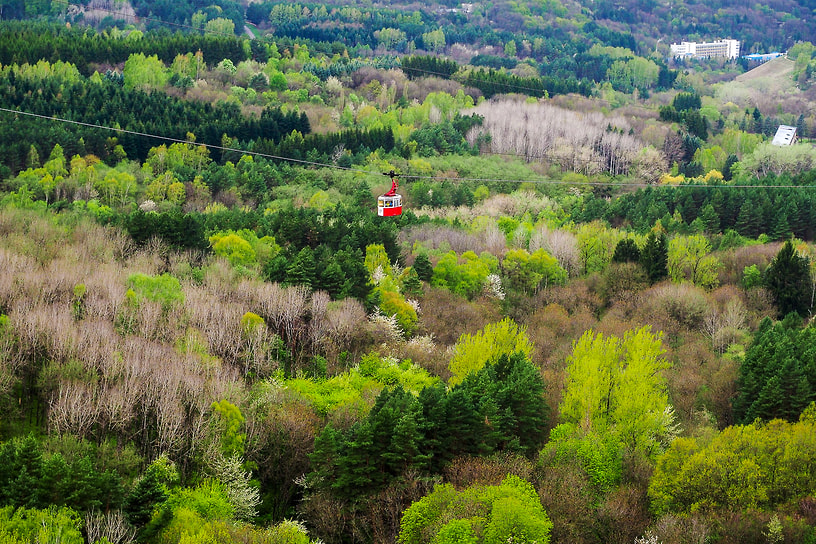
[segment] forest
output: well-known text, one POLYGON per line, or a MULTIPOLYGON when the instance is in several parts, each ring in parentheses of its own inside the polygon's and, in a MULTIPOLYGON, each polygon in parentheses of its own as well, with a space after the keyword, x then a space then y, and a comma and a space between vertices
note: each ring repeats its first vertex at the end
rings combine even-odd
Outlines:
POLYGON ((460 543, 646 544, 816 542, 816 200, 815 55, 805 4, 786 0, 760 5, 571 1, 414 4, 237 2, 7 2, 0 3, 0 459, 0 542, 5 544, 460 543), (741 60, 668 58, 671 40, 739 38, 745 51, 785 50, 787 56, 760 66, 741 60), (388 190, 394 175, 405 207, 398 217, 378 217, 377 196, 388 190), (780 123, 796 127, 799 142, 783 147, 770 144, 780 123))

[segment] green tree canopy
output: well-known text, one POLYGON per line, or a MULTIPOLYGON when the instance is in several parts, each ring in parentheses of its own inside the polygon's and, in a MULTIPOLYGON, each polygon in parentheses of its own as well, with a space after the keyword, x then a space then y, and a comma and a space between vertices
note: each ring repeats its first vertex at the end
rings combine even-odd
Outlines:
POLYGON ((448 382, 452 385, 459 383, 470 373, 478 371, 489 362, 495 362, 502 355, 508 355, 519 352, 528 358, 534 346, 528 338, 525 329, 519 326, 508 317, 499 322, 488 325, 474 335, 464 334, 460 337, 454 347, 454 354, 448 366, 453 375, 448 382))
POLYGON ((711 247, 707 239, 701 235, 694 235, 690 236, 676 236, 669 242, 667 256, 667 266, 669 275, 674 282, 688 281, 702 288, 715 288, 719 282, 718 273, 721 263, 714 256, 710 255, 711 247))
POLYGON ((816 466, 813 462, 813 453, 816 449, 816 409, 812 404, 797 423, 790 423, 779 420, 742 426, 729 427, 708 441, 691 438, 678 438, 659 459, 649 487, 649 496, 656 513, 684 513, 722 509, 768 509, 816 493, 816 466))
POLYGON ((617 436, 625 447, 651 455, 657 453, 672 435, 673 425, 673 412, 668 400, 665 378, 662 373, 670 364, 664 359, 660 333, 655 336, 647 326, 626 333, 623 339, 612 336, 607 337, 588 331, 576 342, 568 362, 566 387, 560 409, 561 418, 566 422, 576 425, 584 431, 617 436))
POLYGON ((769 266, 765 274, 765 285, 772 292, 781 318, 791 312, 795 312, 802 316, 806 316, 811 309, 812 304, 811 289, 812 291, 811 278, 808 258, 799 255, 794 246, 792 241, 788 240, 781 249, 769 266))
POLYGON ((420 544, 441 543, 450 544, 466 542, 501 544, 508 542, 524 542, 544 544, 549 542, 552 523, 543 508, 537 493, 530 483, 514 475, 508 475, 499 486, 474 485, 458 492, 449 484, 438 485, 432 493, 411 505, 402 516, 398 541, 402 544, 420 544))
POLYGON ((804 408, 816 398, 816 330, 811 326, 802 329, 782 323, 772 324, 767 317, 762 323, 740 366, 737 387, 737 394, 733 404, 737 421, 748 424, 756 419, 769 420, 775 418, 796 421, 804 408))
POLYGON ((640 261, 642 265, 646 270, 651 283, 656 283, 665 278, 668 274, 667 264, 668 256, 667 239, 665 233, 656 234, 654 231, 650 231, 645 244, 641 252, 640 261))

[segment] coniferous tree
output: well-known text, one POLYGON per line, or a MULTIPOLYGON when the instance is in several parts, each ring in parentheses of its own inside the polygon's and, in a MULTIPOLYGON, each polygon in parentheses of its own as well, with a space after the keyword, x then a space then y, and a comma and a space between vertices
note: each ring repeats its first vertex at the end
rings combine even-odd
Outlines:
POLYGON ((343 286, 345 279, 342 268, 336 262, 332 261, 320 272, 319 288, 327 291, 332 298, 338 298, 343 286))
POLYGON ((417 273, 414 268, 409 268, 403 282, 402 289, 403 295, 416 297, 422 295, 422 283, 417 273))
POLYGON ((709 203, 704 206, 699 216, 705 227, 705 231, 710 234, 716 234, 720 232, 720 218, 713 205, 709 203))
POLYGON ((773 240, 782 240, 790 237, 791 233, 791 229, 788 220, 787 214, 784 209, 780 210, 777 210, 774 216, 773 223, 768 236, 773 240))
POLYGON ((811 279, 809 267, 809 259, 798 255, 792 242, 788 240, 771 263, 766 271, 765 280, 766 287, 770 290, 774 297, 780 317, 786 315, 791 312, 795 312, 801 316, 807 316, 811 309, 811 279))
POLYGON ((156 508, 169 497, 165 487, 162 472, 158 464, 154 461, 148 468, 125 499, 124 504, 124 510, 129 522, 139 530, 150 522, 156 508))
POLYGON ((660 281, 668 276, 667 261, 668 263, 668 247, 666 233, 655 234, 653 230, 647 237, 646 243, 641 254, 640 262, 646 271, 650 281, 653 284, 660 281))
POLYGON ((39 487, 42 474, 43 460, 39 444, 33 435, 28 435, 19 445, 16 449, 14 462, 16 470, 16 477, 12 477, 8 489, 9 501, 12 505, 32 508, 40 506, 39 487))
POLYGON ((634 240, 630 238, 625 238, 617 243, 612 259, 612 262, 619 263, 628 262, 632 262, 636 263, 640 261, 641 253, 634 240))
POLYGON ((429 282, 433 274, 433 266, 425 253, 420 253, 415 259, 413 267, 420 279, 423 281, 429 282))
POLYGON ((790 319, 796 314, 791 314, 783 322, 772 324, 769 318, 763 320, 739 370, 737 393, 733 403, 736 420, 747 425, 758 418, 764 420, 779 418, 795 422, 803 410, 816 399, 816 371, 812 363, 816 354, 816 330, 811 327, 800 328, 799 319, 790 319))
POLYGON ((316 266, 313 251, 308 247, 303 247, 300 251, 291 264, 287 267, 285 283, 291 285, 303 285, 310 288, 316 284, 316 266))
POLYGON ((502 355, 496 363, 485 368, 485 371, 493 382, 497 384, 495 399, 500 411, 507 414, 503 422, 505 436, 518 442, 519 450, 526 454, 536 452, 544 442, 549 410, 544 398, 544 383, 538 370, 527 357, 520 353, 515 353, 510 355, 502 355))

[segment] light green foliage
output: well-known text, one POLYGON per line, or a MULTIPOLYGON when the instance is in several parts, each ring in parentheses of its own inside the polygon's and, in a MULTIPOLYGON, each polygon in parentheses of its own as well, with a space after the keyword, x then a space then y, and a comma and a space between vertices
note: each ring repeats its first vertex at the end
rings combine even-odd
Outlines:
POLYGON ((81 80, 82 76, 74 64, 61 61, 51 63, 45 60, 41 60, 33 64, 25 63, 21 65, 13 64, 4 68, 12 70, 16 77, 34 81, 39 81, 51 78, 61 79, 67 82, 77 82, 81 80))
POLYGON ((582 431, 575 423, 564 423, 552 429, 549 440, 542 453, 552 453, 556 463, 569 463, 573 459, 578 459, 582 467, 599 491, 606 492, 612 489, 620 483, 623 469, 622 445, 618 437, 608 434, 603 434, 582 431))
POLYGON ((52 150, 48 160, 42 167, 50 174, 56 178, 68 175, 68 172, 66 168, 66 160, 64 154, 64 149, 59 144, 55 144, 52 150))
POLYGON ((448 383, 452 386, 462 382, 467 375, 479 370, 489 362, 494 362, 501 356, 521 352, 525 357, 529 357, 533 349, 533 345, 528 338, 524 327, 520 327, 508 317, 499 322, 488 325, 474 335, 464 334, 458 339, 454 347, 454 354, 449 364, 449 369, 453 373, 448 383))
POLYGON ((441 28, 423 34, 422 36, 425 47, 428 51, 440 52, 445 48, 446 42, 446 36, 441 28))
POLYGON ((394 316, 400 328, 406 336, 411 336, 416 331, 418 319, 417 311, 410 305, 401 294, 394 290, 381 290, 379 308, 387 316, 394 316))
POLYGON ((520 224, 519 220, 512 217, 507 216, 503 216, 498 218, 497 223, 498 228, 503 232, 506 238, 508 243, 511 243, 514 235, 520 224))
POLYGON ((184 185, 176 177, 171 171, 166 171, 154 179, 147 185, 144 194, 145 199, 158 203, 167 201, 170 204, 178 206, 184 203, 186 192, 184 185))
POLYGON ((257 327, 261 327, 265 326, 265 322, 261 317, 254 313, 250 312, 246 312, 241 319, 241 326, 243 331, 248 335, 255 331, 257 327))
POLYGON ((605 56, 614 59, 626 59, 633 58, 635 55, 633 51, 627 48, 622 47, 604 46, 598 43, 596 43, 589 49, 588 54, 595 56, 605 56))
POLYGON ((163 489, 167 490, 169 486, 178 483, 179 479, 179 475, 175 464, 164 454, 154 460, 148 467, 145 472, 145 474, 150 473, 157 481, 161 482, 163 489))
POLYGON ((798 42, 789 49, 787 55, 788 58, 794 60, 794 67, 792 75, 792 79, 796 82, 803 91, 809 88, 809 81, 812 75, 814 66, 813 57, 816 52, 816 47, 809 41, 798 42))
POLYGON ((360 415, 367 413, 369 407, 364 398, 374 398, 385 385, 400 385, 406 390, 417 394, 424 388, 438 383, 439 379, 431 375, 424 369, 407 360, 400 362, 374 354, 364 355, 359 366, 326 380, 314 380, 303 378, 293 378, 277 383, 269 383, 258 387, 284 388, 301 396, 309 401, 316 412, 321 415, 327 415, 341 410, 360 415))
POLYGON ((608 337, 588 331, 574 344, 573 353, 568 359, 567 382, 560 410, 563 421, 577 425, 583 432, 612 433, 628 448, 641 451, 648 455, 657 453, 664 442, 673 437, 673 414, 666 391, 666 381, 661 372, 670 366, 664 358, 660 334, 652 334, 650 326, 626 332, 622 340, 613 336, 608 337))
POLYGON ((321 415, 327 415, 341 409, 353 413, 363 414, 368 410, 361 393, 376 395, 380 388, 376 381, 362 376, 358 373, 345 373, 329 379, 317 381, 305 378, 293 378, 271 386, 284 388, 295 393, 309 401, 316 412, 321 415))
POLYGON ((189 328, 184 336, 176 341, 176 348, 178 352, 188 357, 195 357, 203 369, 208 370, 218 370, 221 366, 221 360, 209 353, 208 344, 206 336, 197 329, 189 328))
POLYGON ((229 19, 218 17, 207 22, 205 26, 205 32, 218 34, 226 36, 233 36, 235 33, 235 23, 229 19))
POLYGON ((371 244, 366 247, 366 254, 364 263, 374 284, 376 284, 375 292, 379 295, 379 308, 385 316, 395 317, 399 326, 403 333, 409 336, 415 332, 418 318, 415 308, 408 303, 400 292, 398 285, 398 278, 394 277, 394 272, 384 246, 380 244, 371 244))
POLYGON ((476 542, 495 544, 510 542, 522 542, 546 544, 549 540, 552 523, 542 507, 537 493, 530 483, 514 475, 508 475, 499 486, 472 485, 459 493, 449 484, 437 485, 432 493, 415 502, 403 513, 398 540, 401 544, 414 544, 476 542))
POLYGON ((184 202, 186 198, 186 190, 183 183, 176 181, 167 186, 166 196, 166 200, 180 207, 184 202))
POLYGON ((745 289, 749 289, 762 286, 763 282, 762 275, 756 265, 751 265, 744 268, 743 273, 742 284, 745 289))
POLYGON ((270 544, 309 544, 310 542, 306 528, 301 524, 295 521, 285 520, 279 524, 268 529, 267 534, 270 544))
MULTIPOLYGON (((200 68, 202 68, 203 60, 200 55, 193 55, 192 53, 185 54, 177 54, 170 68, 170 72, 175 75, 181 76, 185 76, 193 80, 198 78, 200 68)), ((194 20, 197 13, 193 15, 194 20)))
POLYGON ((229 230, 217 232, 209 237, 210 244, 216 254, 225 258, 234 266, 250 267, 264 264, 278 254, 281 248, 275 241, 274 237, 266 236, 259 238, 255 232, 247 229, 236 231, 229 230))
POLYGON ((288 89, 288 84, 287 77, 281 71, 274 70, 269 76, 269 80, 268 85, 271 91, 284 91, 288 89))
POLYGON ((579 257, 584 273, 602 272, 610 263, 618 242, 625 237, 624 233, 615 229, 611 229, 601 222, 593 221, 594 222, 581 224, 575 232, 578 245, 579 257))
POLYGON ((0 509, 0 543, 6 544, 29 543, 52 544, 84 544, 85 541, 81 531, 82 519, 78 513, 69 508, 53 506, 43 510, 21 507, 16 509, 10 506, 0 509))
POLYGON ((440 287, 445 287, 453 292, 471 299, 483 292, 486 279, 491 272, 490 261, 483 256, 477 256, 473 251, 466 251, 459 258, 453 250, 441 257, 434 269, 431 284, 440 287))
POLYGON ((166 525, 162 528, 159 539, 163 542, 214 542, 212 526, 209 522, 220 520, 230 520, 233 516, 233 508, 227 497, 226 491, 222 484, 214 480, 207 479, 193 488, 179 488, 173 491, 167 500, 162 506, 162 514, 154 518, 150 525, 158 526, 170 518, 166 525))
MULTIPOLYGON (((84 306, 86 291, 86 286, 80 283, 74 286, 73 293, 72 308, 72 312, 75 320, 81 320, 84 314, 84 306)), ((2 330, 2 326, 0 326, 0 331, 2 330)))
POLYGON ((125 205, 135 193, 137 188, 136 178, 131 173, 112 170, 105 175, 105 177, 94 182, 94 187, 100 195, 102 201, 108 206, 125 205))
POLYGON ((128 276, 128 285, 135 297, 135 302, 142 298, 151 301, 161 303, 163 309, 166 311, 170 310, 173 306, 183 304, 184 298, 180 283, 175 277, 166 273, 158 276, 154 276, 139 273, 128 276))
POLYGON ((12 534, 1 528, 0 529, 0 544, 27 544, 27 541, 20 538, 13 534, 12 534))
POLYGON ((445 92, 432 92, 427 95, 422 105, 425 110, 429 112, 434 107, 440 113, 441 119, 453 119, 454 115, 464 109, 474 107, 473 97, 464 93, 460 88, 454 96, 445 92))
POLYGON ((659 72, 659 67, 653 61, 640 57, 636 57, 625 61, 623 60, 616 60, 607 71, 607 77, 616 88, 625 92, 629 92, 635 89, 646 89, 655 85, 657 81, 659 72))
POLYGON ((255 252, 250 243, 243 238, 234 233, 226 233, 213 235, 209 239, 214 252, 218 255, 226 258, 232 265, 249 266, 255 265, 257 261, 255 252))
POLYGON ((166 85, 168 77, 163 62, 155 55, 147 57, 142 53, 133 53, 128 58, 125 63, 123 71, 125 89, 139 89, 147 91, 161 89, 166 85))
MULTIPOLYGON (((169 147, 164 144, 150 149, 145 163, 157 177, 168 171, 180 174, 189 174, 190 170, 201 172, 211 161, 207 147, 191 143, 173 143, 169 147)), ((194 136, 188 132, 187 138, 194 141, 194 136)))
POLYGON ((431 387, 438 383, 438 378, 432 376, 424 369, 414 364, 410 360, 400 361, 387 357, 381 357, 376 353, 371 353, 363 356, 356 370, 362 376, 374 379, 378 384, 391 386, 400 385, 406 390, 417 394, 426 387, 431 387))
POLYGON ((443 526, 438 532, 434 541, 435 544, 476 544, 480 541, 474 533, 473 522, 467 519, 454 519, 443 526))
POLYGON ((784 173, 796 175, 816 168, 816 149, 806 144, 798 144, 787 146, 776 146, 768 142, 758 144, 752 153, 743 157, 734 167, 739 173, 759 178, 763 178, 771 174, 778 176, 784 173))
POLYGON ((382 244, 371 244, 366 247, 365 266, 376 283, 378 275, 393 276, 393 272, 391 264, 385 248, 382 244))
POLYGON ((309 198, 308 205, 309 208, 313 208, 322 211, 332 207, 336 203, 332 202, 332 198, 328 192, 322 190, 318 190, 309 198))
POLYGON ((731 128, 726 128, 721 135, 717 135, 713 140, 720 141, 720 145, 727 155, 745 156, 751 154, 754 150, 763 140, 763 135, 750 133, 731 128))
POLYGON ((669 242, 667 267, 670 278, 675 282, 689 281, 695 285, 704 288, 712 288, 718 285, 718 271, 721 265, 718 259, 710 254, 711 248, 710 244, 704 236, 698 234, 690 236, 679 236, 672 238, 669 242))
POLYGON ((83 201, 79 200, 75 200, 72 205, 74 210, 86 210, 101 223, 108 223, 112 221, 115 215, 114 211, 108 206, 99 204, 96 200, 83 201))
POLYGON ((474 191, 474 198, 477 203, 482 202, 490 196, 490 191, 488 187, 484 185, 479 185, 474 191))
POLYGON ((226 400, 211 404, 213 415, 220 432, 221 450, 225 458, 235 455, 243 455, 246 438, 246 434, 243 430, 245 419, 239 408, 226 400))
POLYGON ((384 28, 373 33, 380 46, 387 50, 396 49, 401 49, 405 44, 407 40, 406 33, 396 28, 384 28))
POLYGON ((511 249, 505 255, 502 265, 502 269, 506 278, 508 287, 513 288, 525 293, 532 294, 536 292, 541 288, 545 288, 550 285, 563 285, 567 280, 567 272, 559 265, 557 260, 542 249, 538 249, 531 254, 523 249, 511 249))
POLYGON ((203 520, 230 519, 233 514, 233 508, 228 499, 223 485, 217 481, 209 479, 192 488, 178 488, 172 492, 164 506, 174 511, 178 509, 185 509, 197 513, 203 520))
POLYGON ((722 171, 729 155, 718 145, 713 145, 712 147, 700 148, 695 152, 693 160, 701 165, 703 172, 708 172, 713 170, 722 171))
POLYGON ((781 504, 788 504, 816 492, 816 464, 814 460, 816 449, 816 419, 807 415, 815 412, 812 404, 797 423, 789 423, 781 420, 727 428, 708 442, 691 438, 677 439, 659 459, 649 487, 649 496, 655 513, 673 512, 680 513, 716 509, 744 510, 752 508, 771 509, 781 504))

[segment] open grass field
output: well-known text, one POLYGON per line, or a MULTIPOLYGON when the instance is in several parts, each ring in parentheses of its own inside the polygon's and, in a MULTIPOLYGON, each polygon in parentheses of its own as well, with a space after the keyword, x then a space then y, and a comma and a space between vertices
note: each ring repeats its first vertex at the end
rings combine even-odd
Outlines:
POLYGON ((735 80, 740 83, 750 85, 754 82, 769 80, 768 81, 775 82, 783 86, 794 85, 790 77, 794 67, 794 62, 784 57, 779 58, 766 62, 747 72, 736 77, 735 80))

